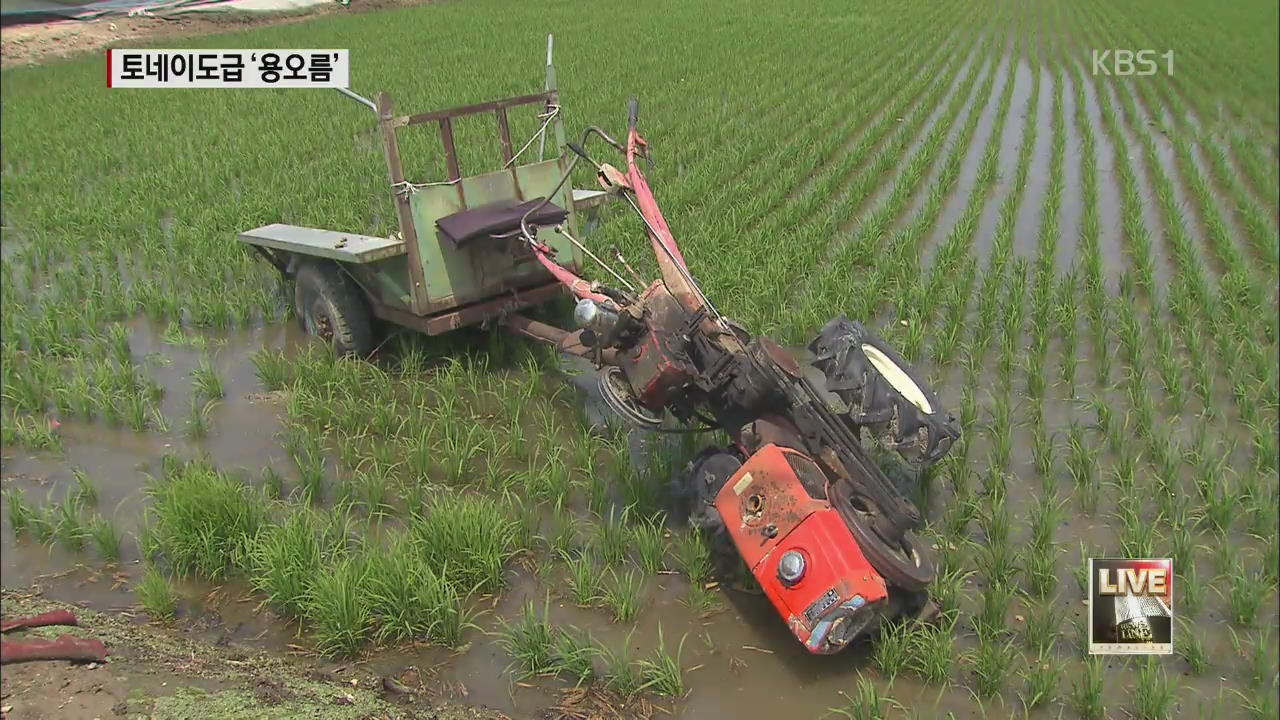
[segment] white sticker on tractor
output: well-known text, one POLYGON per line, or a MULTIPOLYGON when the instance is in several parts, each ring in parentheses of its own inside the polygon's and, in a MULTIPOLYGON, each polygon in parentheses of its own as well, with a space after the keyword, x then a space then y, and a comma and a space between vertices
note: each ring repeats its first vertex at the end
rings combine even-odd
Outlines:
POLYGON ((741 477, 734 485, 733 487, 735 494, 740 496, 753 481, 752 475, 748 472, 741 477))

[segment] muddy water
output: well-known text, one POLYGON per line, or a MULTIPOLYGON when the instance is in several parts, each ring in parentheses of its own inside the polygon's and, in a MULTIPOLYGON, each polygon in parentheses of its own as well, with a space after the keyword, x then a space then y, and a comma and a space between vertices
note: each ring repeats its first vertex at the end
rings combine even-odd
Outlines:
POLYGON ((1121 103, 1114 83, 1103 78, 1094 86, 1097 92, 1107 94, 1107 101, 1115 114, 1128 156, 1128 161, 1134 175, 1142 212, 1143 220, 1150 239, 1154 274, 1158 287, 1168 287, 1169 278, 1176 270, 1171 248, 1164 227, 1150 169, 1147 165, 1144 147, 1121 103))
MULTIPOLYGON (((160 407, 170 426, 169 432, 140 434, 99 423, 62 418, 59 431, 66 449, 64 458, 5 447, 0 465, 4 487, 22 489, 30 502, 39 505, 60 501, 74 484, 73 469, 85 472, 98 490, 95 512, 114 519, 124 538, 121 571, 126 577, 139 560, 132 534, 141 519, 147 475, 159 473, 163 456, 170 454, 191 458, 205 455, 224 470, 244 470, 255 477, 269 464, 288 477, 293 468, 275 436, 280 426, 274 399, 262 394, 249 355, 259 348, 282 349, 305 340, 292 324, 229 334, 208 341, 204 349, 162 343, 163 328, 136 321, 130 327, 133 359, 147 366, 149 375, 165 389, 160 407), (191 402, 190 373, 205 354, 212 357, 227 395, 211 409, 209 435, 195 442, 183 433, 191 402)), ((104 570, 91 553, 70 553, 59 547, 46 549, 29 538, 16 539, 5 512, 0 548, 3 552, 3 585, 16 588, 36 581, 47 587, 51 598, 72 602, 86 601, 98 609, 130 606, 134 600, 126 585, 117 582, 116 570, 104 570), (63 582, 51 582, 39 578, 70 571, 63 582)))
POLYGON ((1013 253, 1031 259, 1037 256, 1040 240, 1040 219, 1043 213, 1043 198, 1047 191, 1050 181, 1050 169, 1053 137, 1052 126, 1053 115, 1052 111, 1054 94, 1061 91, 1055 85, 1053 76, 1048 67, 1041 66, 1039 70, 1040 78, 1040 90, 1036 107, 1027 111, 1034 111, 1037 130, 1029 167, 1024 200, 1020 205, 1014 222, 1013 253))
MULTIPOLYGON (((987 56, 977 59, 979 66, 977 70, 979 74, 975 79, 970 93, 957 113, 956 120, 948 131, 942 144, 938 161, 930 169, 921 185, 913 195, 906 211, 894 221, 894 230, 901 229, 918 216, 943 169, 945 160, 950 156, 964 128, 965 120, 970 114, 975 103, 983 101, 977 94, 981 89, 990 73, 994 71, 987 56)), ((956 88, 963 80, 963 76, 958 76, 948 94, 953 94, 956 88)), ((975 61, 971 57, 967 64, 975 61)), ((916 149, 913 144, 912 153, 916 149)))
POLYGON ((963 213, 969 197, 976 189, 977 176, 981 166, 983 153, 993 131, 1004 84, 1011 81, 1008 74, 1012 58, 1004 57, 992 71, 997 74, 991 93, 987 97, 974 132, 973 139, 961 161, 961 168, 954 189, 944 201, 938 221, 929 234, 923 248, 921 267, 928 267, 963 213))
POLYGON ((1019 56, 1012 64, 1012 77, 1013 87, 1008 116, 1002 129, 997 157, 997 171, 992 195, 979 218, 975 238, 975 250, 980 267, 986 267, 993 252, 999 211, 1009 193, 1015 188, 1017 161, 1026 115, 1036 111, 1030 105, 1031 93, 1033 85, 1033 71, 1027 59, 1019 56))
MULTIPOLYGON (((927 115, 914 137, 908 139, 901 161, 895 164, 888 175, 884 177, 857 214, 860 217, 875 213, 884 205, 907 167, 910 158, 915 157, 946 111, 948 106, 961 86, 968 82, 973 74, 982 72, 981 63, 974 65, 979 49, 972 49, 955 71, 955 76, 932 110, 927 115)), ((910 216, 901 214, 891 219, 891 227, 901 227, 910 216)), ((905 112, 904 117, 909 117, 913 110, 905 112)), ((930 166, 937 167, 937 160, 930 166)), ((928 185, 921 186, 927 191, 928 185)), ((957 118, 964 118, 961 113, 957 118)), ((952 128, 958 126, 954 122, 952 128)))
MULTIPOLYGON (((1115 163, 1115 148, 1105 128, 1096 84, 1089 81, 1087 75, 1082 75, 1084 82, 1085 113, 1096 151, 1096 162, 1098 189, 1097 207, 1099 223, 1099 247, 1107 277, 1108 289, 1114 290, 1117 285, 1116 278, 1127 269, 1129 265, 1123 243, 1123 220, 1121 206, 1122 191, 1115 163)), ((1162 270, 1157 266, 1157 274, 1162 270)))
POLYGON ((1064 146, 1062 199, 1058 218, 1060 235, 1054 260, 1055 271, 1059 274, 1064 274, 1070 270, 1072 263, 1076 261, 1083 213, 1082 180, 1082 141, 1080 131, 1075 122, 1077 107, 1074 77, 1064 68, 1058 76, 1062 82, 1062 109, 1065 138, 1064 146))

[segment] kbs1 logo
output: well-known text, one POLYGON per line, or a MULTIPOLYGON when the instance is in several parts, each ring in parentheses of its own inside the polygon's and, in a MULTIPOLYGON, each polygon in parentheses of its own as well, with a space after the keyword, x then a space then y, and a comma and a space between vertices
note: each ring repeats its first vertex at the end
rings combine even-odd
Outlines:
POLYGON ((1157 74, 1163 69, 1166 75, 1173 75, 1174 65, 1174 52, 1170 50, 1159 54, 1154 50, 1146 49, 1137 51, 1125 49, 1094 49, 1092 53, 1092 72, 1094 76, 1149 76, 1157 74), (1162 59, 1162 63, 1156 61, 1162 59))
POLYGON ((1172 654, 1172 590, 1173 572, 1171 559, 1132 559, 1097 558, 1089 560, 1089 654, 1172 654))

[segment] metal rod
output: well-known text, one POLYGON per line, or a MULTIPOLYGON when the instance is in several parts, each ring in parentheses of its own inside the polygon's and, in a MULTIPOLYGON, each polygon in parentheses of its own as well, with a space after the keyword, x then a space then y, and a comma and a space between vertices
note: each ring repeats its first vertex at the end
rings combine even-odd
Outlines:
MULTIPOLYGON (((699 297, 722 327, 728 329, 728 325, 721 314, 710 301, 685 266, 680 263, 675 255, 665 242, 657 243, 671 260, 674 267, 682 278, 699 297)), ((622 192, 622 196, 639 216, 649 230, 655 237, 659 237, 656 230, 646 217, 632 197, 622 192)))
MULTIPOLYGON (((544 91, 551 91, 551 79, 553 71, 553 34, 548 34, 547 41, 546 62, 547 74, 547 78, 544 82, 544 91)), ((538 156, 540 163, 545 157, 545 146, 546 136, 544 126, 540 131, 538 156)))
POLYGON ((378 108, 375 102, 356 93, 346 88, 334 88, 340 93, 364 105, 376 114, 378 114, 378 108))
POLYGON ((566 230, 562 224, 556 226, 556 231, 569 239, 572 243, 586 254, 591 259, 607 271, 625 287, 633 293, 637 291, 629 282, 593 253, 566 230))

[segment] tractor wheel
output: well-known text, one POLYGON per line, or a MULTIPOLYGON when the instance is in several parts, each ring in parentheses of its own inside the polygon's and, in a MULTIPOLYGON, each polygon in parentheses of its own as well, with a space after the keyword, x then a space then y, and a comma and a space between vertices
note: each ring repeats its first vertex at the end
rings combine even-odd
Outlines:
POLYGON ((675 496, 683 499, 689 525, 703 532, 708 542, 708 547, 722 565, 730 565, 735 561, 740 562, 735 546, 714 503, 717 495, 730 478, 742 466, 742 460, 735 452, 715 447, 705 449, 692 459, 676 480, 675 496))
POLYGON ((865 557, 889 584, 906 591, 923 591, 935 579, 935 569, 926 551, 921 548, 918 538, 910 531, 903 529, 897 542, 888 542, 871 527, 876 515, 855 495, 851 484, 846 481, 832 484, 830 493, 832 502, 853 535, 865 557))
POLYGON ((856 429, 866 428, 871 435, 899 453, 905 460, 926 465, 934 463, 947 453, 959 434, 954 418, 943 409, 937 396, 905 359, 882 339, 860 324, 840 316, 827 323, 809 348, 815 357, 813 365, 825 374, 827 389, 848 405, 846 418, 856 429))
POLYGON ((304 330, 332 345, 338 354, 366 357, 374 350, 374 335, 371 314, 361 291, 334 262, 309 261, 301 264, 295 276, 295 301, 297 313, 304 330))

